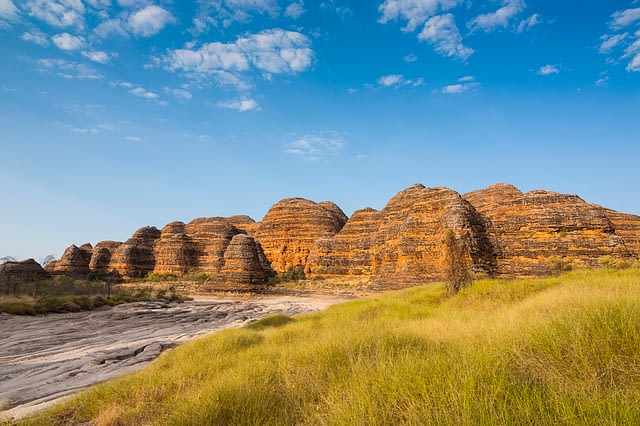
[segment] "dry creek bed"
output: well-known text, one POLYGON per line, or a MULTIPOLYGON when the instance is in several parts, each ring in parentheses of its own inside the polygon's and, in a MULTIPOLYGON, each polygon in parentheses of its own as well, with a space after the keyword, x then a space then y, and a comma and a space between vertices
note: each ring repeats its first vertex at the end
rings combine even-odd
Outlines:
POLYGON ((0 419, 19 418, 44 408, 84 388, 117 376, 138 370, 157 357, 165 350, 196 337, 224 328, 241 326, 271 314, 282 313, 289 315, 318 310, 345 299, 326 297, 290 297, 283 296, 252 299, 212 299, 202 298, 180 304, 168 304, 157 302, 142 302, 102 308, 89 312, 44 315, 35 317, 0 314, 0 419))

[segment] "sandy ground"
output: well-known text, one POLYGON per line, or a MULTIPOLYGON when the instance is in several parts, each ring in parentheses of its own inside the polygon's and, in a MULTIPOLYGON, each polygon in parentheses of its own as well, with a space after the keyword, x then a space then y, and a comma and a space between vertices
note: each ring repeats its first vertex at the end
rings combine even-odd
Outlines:
POLYGON ((89 312, 47 315, 34 317, 0 314, 0 419, 19 418, 44 408, 86 387, 123 374, 138 370, 156 358, 164 351, 180 343, 220 329, 242 325, 273 313, 293 314, 314 311, 345 300, 344 297, 319 296, 315 297, 279 296, 253 298, 242 297, 226 298, 199 296, 192 301, 179 304, 168 304, 143 302, 102 308, 89 312))

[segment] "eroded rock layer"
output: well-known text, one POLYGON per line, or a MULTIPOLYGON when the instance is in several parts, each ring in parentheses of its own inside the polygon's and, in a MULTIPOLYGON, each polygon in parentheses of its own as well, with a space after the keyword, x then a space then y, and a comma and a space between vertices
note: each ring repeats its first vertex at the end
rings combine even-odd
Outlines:
POLYGON ((605 209, 605 214, 611 221, 615 229, 615 233, 623 239, 626 247, 636 258, 636 260, 640 260, 640 216, 618 212, 610 209, 605 209))
POLYGON ((80 279, 86 279, 89 273, 89 264, 86 252, 88 249, 86 246, 82 249, 74 245, 70 245, 64 252, 60 260, 54 261, 47 264, 45 268, 47 272, 56 275, 62 275, 80 279))
POLYGON ((114 241, 102 241, 97 243, 93 250, 90 260, 89 265, 90 272, 98 274, 106 274, 115 275, 116 271, 110 269, 111 258, 117 249, 122 243, 114 241))
POLYGON ((343 275, 369 275, 375 282, 413 283, 442 278, 441 260, 444 252, 443 237, 445 229, 453 229, 464 242, 475 269, 491 273, 495 267, 495 254, 483 226, 482 219, 472 206, 454 191, 444 188, 426 188, 422 185, 415 185, 394 196, 382 211, 367 209, 356 212, 339 233, 332 237, 319 240, 315 245, 305 269, 310 276, 343 275))
POLYGON ((154 247, 156 242, 160 237, 160 231, 154 227, 145 227, 136 231, 132 237, 118 247, 112 257, 109 266, 109 270, 115 270, 120 277, 124 279, 136 278, 145 276, 155 268, 155 258, 154 247))
POLYGON ((23 261, 9 261, 0 265, 0 280, 17 280, 27 282, 35 281, 45 279, 49 277, 49 274, 44 270, 40 264, 33 259, 28 259, 23 261))
POLYGON ((616 232, 616 227, 603 208, 587 203, 577 196, 538 190, 524 194, 512 186, 505 184, 497 184, 482 190, 472 192, 464 196, 484 218, 486 231, 497 253, 497 274, 501 276, 534 276, 545 275, 553 271, 554 263, 560 260, 565 264, 597 266, 599 257, 612 256, 616 258, 628 258, 632 255, 626 245, 623 237, 616 232))
POLYGON ((264 218, 254 235, 259 242, 274 271, 281 273, 289 271, 293 268, 305 265, 310 251, 314 244, 319 238, 333 235, 340 231, 346 222, 346 217, 336 204, 326 202, 318 203, 300 198, 287 198, 273 205, 264 218))
POLYGON ((263 284, 268 281, 270 274, 266 268, 265 270, 264 259, 260 245, 251 237, 244 234, 237 234, 233 238, 224 254, 224 265, 221 271, 221 277, 223 281, 232 284, 263 284))

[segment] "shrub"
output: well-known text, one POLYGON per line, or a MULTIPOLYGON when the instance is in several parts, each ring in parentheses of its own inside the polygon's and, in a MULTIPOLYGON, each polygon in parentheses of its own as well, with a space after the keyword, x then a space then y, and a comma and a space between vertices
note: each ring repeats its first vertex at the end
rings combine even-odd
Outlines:
POLYGON ((472 282, 471 270, 467 258, 467 251, 465 245, 456 236, 454 230, 448 229, 445 232, 443 241, 444 245, 444 258, 443 263, 447 286, 448 295, 454 295, 464 287, 469 286, 472 282))
POLYGON ((552 256, 548 258, 548 264, 550 269, 553 274, 559 274, 565 272, 571 271, 573 267, 571 261, 566 260, 560 256, 552 256))
POLYGON ((202 282, 206 281, 208 279, 208 275, 205 272, 198 268, 192 268, 184 274, 182 278, 187 281, 191 281, 202 282))

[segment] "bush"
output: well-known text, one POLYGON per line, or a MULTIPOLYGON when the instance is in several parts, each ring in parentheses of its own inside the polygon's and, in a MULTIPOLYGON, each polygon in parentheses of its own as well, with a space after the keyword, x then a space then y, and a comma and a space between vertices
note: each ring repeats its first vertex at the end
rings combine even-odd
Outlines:
POLYGON ((565 272, 571 271, 573 267, 571 261, 566 260, 560 256, 552 256, 548 258, 548 263, 552 274, 559 274, 565 272))
POLYGON ((208 275, 205 272, 198 268, 192 268, 186 273, 182 276, 182 279, 188 281, 204 282, 208 279, 208 275))
POLYGON ((296 281, 296 282, 305 279, 304 267, 301 265, 293 267, 286 271, 287 272, 277 274, 271 281, 273 283, 278 283, 296 281))
POLYGON ((177 279, 176 275, 169 273, 162 273, 150 272, 145 276, 145 281, 174 281, 177 279))
POLYGON ((467 251, 464 243, 457 238, 453 230, 446 229, 443 242, 445 250, 444 257, 444 269, 447 285, 447 290, 449 295, 453 295, 457 293, 464 287, 469 286, 472 282, 471 270, 467 258, 467 251))

